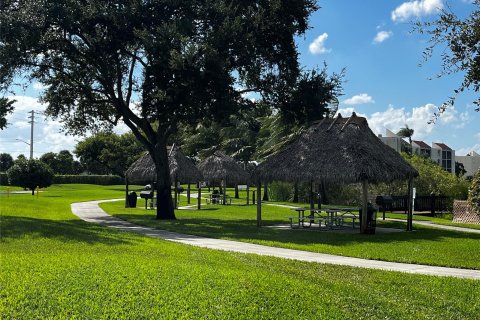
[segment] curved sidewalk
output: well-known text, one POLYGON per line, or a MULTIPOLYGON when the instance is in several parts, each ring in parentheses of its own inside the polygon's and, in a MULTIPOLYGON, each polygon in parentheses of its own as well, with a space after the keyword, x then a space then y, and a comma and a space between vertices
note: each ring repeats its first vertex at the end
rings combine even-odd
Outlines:
POLYGON ((72 212, 84 221, 95 223, 120 230, 134 232, 157 238, 211 249, 243 253, 250 253, 303 261, 357 267, 376 269, 426 275, 445 276, 480 280, 480 271, 476 270, 441 267, 370 260, 297 250, 281 248, 260 245, 228 240, 216 239, 183 234, 155 229, 136 225, 131 223, 109 215, 97 205, 102 202, 115 201, 120 199, 108 200, 74 203, 71 206, 72 212))

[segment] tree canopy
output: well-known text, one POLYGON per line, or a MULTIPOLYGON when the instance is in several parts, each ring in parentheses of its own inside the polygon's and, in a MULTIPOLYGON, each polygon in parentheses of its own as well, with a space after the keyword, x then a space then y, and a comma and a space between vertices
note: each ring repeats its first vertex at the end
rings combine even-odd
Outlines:
POLYGON ((124 177, 126 171, 130 165, 142 155, 146 151, 130 132, 122 135, 118 135, 114 133, 102 132, 85 139, 77 144, 74 151, 83 167, 89 172, 93 174, 114 174, 124 177))
POLYGON ((4 172, 8 170, 12 165, 13 167, 14 162, 13 158, 10 154, 6 153, 1 153, 0 156, 0 172, 4 172))
POLYGON ((473 178, 468 191, 468 200, 469 204, 476 213, 480 214, 480 169, 479 171, 478 169, 473 178))
POLYGON ((16 100, 10 100, 4 97, 0 97, 0 130, 4 130, 7 126, 7 122, 6 117, 9 113, 12 113, 14 109, 13 105, 15 101, 16 100))
POLYGON ((27 188, 31 190, 33 196, 34 191, 37 187, 44 188, 50 186, 52 183, 54 175, 53 171, 43 162, 39 160, 31 159, 33 160, 21 160, 15 161, 15 163, 7 172, 9 183, 14 186, 18 186, 23 188, 27 188))
POLYGON ((221 121, 244 105, 243 93, 256 92, 265 99, 274 102, 278 90, 292 89, 299 76, 298 55, 294 38, 307 30, 309 15, 318 8, 314 0, 284 1, 273 0, 257 1, 196 1, 140 0, 104 1, 54 0, 45 2, 4 0, 1 5, 0 18, 0 86, 7 89, 18 76, 38 81, 46 87, 41 99, 48 104, 46 114, 61 120, 68 131, 82 135, 87 129, 94 130, 109 128, 122 120, 150 153, 157 169, 157 218, 174 218, 166 145, 171 134, 175 133, 181 123, 196 124, 200 119, 211 118, 221 121))
POLYGON ((56 174, 66 175, 71 174, 77 174, 81 173, 82 169, 80 163, 74 160, 73 155, 67 150, 63 150, 58 153, 50 152, 44 154, 40 157, 40 161, 46 163, 53 171, 56 174))

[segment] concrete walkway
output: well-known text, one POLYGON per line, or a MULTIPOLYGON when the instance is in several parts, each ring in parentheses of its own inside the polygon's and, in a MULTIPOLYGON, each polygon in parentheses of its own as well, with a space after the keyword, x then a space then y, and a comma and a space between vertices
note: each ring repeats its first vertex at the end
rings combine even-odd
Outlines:
POLYGON ((266 246, 235 241, 218 239, 206 238, 192 235, 188 235, 139 226, 109 215, 98 206, 99 202, 117 201, 122 199, 116 199, 112 200, 94 201, 89 202, 75 203, 71 205, 72 212, 84 221, 95 223, 120 230, 139 233, 148 236, 195 246, 212 249, 234 252, 256 254, 310 262, 376 269, 402 272, 416 274, 465 278, 480 280, 480 271, 474 270, 399 263, 363 259, 311 252, 266 246))

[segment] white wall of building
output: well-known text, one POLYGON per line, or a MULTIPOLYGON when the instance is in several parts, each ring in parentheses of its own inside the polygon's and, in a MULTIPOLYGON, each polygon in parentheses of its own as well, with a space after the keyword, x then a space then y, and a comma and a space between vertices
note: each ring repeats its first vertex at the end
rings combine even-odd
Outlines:
POLYGON ((467 172, 466 172, 465 176, 472 176, 479 170, 480 166, 480 155, 473 151, 468 154, 469 155, 463 156, 456 156, 456 161, 462 163, 464 167, 467 172))

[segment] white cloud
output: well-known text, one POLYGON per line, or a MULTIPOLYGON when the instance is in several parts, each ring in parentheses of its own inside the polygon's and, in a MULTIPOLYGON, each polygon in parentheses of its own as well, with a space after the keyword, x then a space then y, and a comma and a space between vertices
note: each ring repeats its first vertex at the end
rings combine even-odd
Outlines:
POLYGON ((375 102, 371 96, 370 96, 366 93, 361 93, 363 94, 356 95, 343 101, 344 104, 349 105, 353 105, 366 104, 373 103, 375 102))
POLYGON ((325 41, 327 40, 328 36, 328 34, 327 33, 323 33, 323 34, 317 37, 309 46, 309 50, 311 54, 320 54, 327 53, 331 51, 331 49, 329 49, 325 48, 325 41))
POLYGON ((396 108, 390 104, 386 111, 373 113, 368 119, 369 127, 377 134, 384 134, 386 129, 396 132, 407 125, 414 130, 414 140, 422 140, 439 130, 446 130, 441 128, 445 128, 451 126, 455 128, 459 128, 463 122, 462 114, 458 115, 458 111, 453 107, 448 108, 439 118, 435 124, 427 124, 432 118, 434 113, 438 111, 438 107, 433 104, 429 103, 422 106, 412 108, 412 111, 407 111, 403 108, 396 108))
POLYGON ((350 117, 354 111, 355 112, 356 112, 356 115, 360 117, 364 117, 367 118, 367 116, 365 114, 359 113, 355 111, 356 110, 352 107, 348 107, 346 108, 340 108, 338 109, 336 114, 334 115, 336 116, 340 113, 343 118, 348 117, 350 117))
POLYGON ((374 43, 381 43, 389 38, 393 35, 393 32, 389 31, 379 31, 373 39, 374 43))
POLYGON ((36 82, 33 84, 33 88, 37 91, 41 91, 47 88, 48 87, 38 82, 36 82))
POLYGON ((14 110, 16 113, 27 112, 33 110, 37 112, 44 112, 47 106, 48 105, 40 103, 37 98, 35 98, 27 96, 8 96, 7 98, 11 100, 17 100, 14 104, 14 110))
POLYGON ((442 0, 416 0, 414 1, 404 2, 393 11, 392 10, 391 17, 392 21, 405 21, 412 17, 419 17, 435 13, 442 9, 444 5, 442 0))

